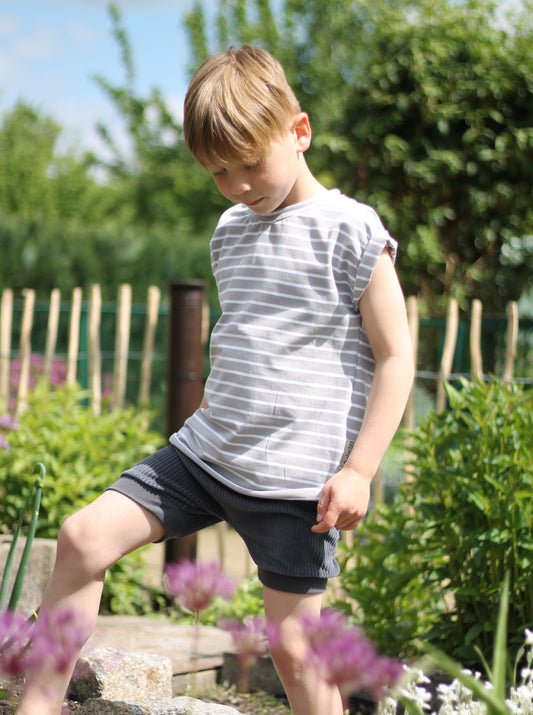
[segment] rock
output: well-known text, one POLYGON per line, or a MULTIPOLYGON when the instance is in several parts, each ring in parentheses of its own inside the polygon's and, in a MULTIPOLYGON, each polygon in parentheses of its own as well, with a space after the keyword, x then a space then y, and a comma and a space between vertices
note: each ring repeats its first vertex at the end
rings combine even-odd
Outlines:
POLYGON ((78 660, 69 687, 68 698, 82 702, 92 698, 100 698, 111 701, 115 700, 138 702, 167 699, 172 697, 172 668, 170 659, 156 654, 118 651, 108 647, 83 653, 78 660))
MULTIPOLYGON (((33 541, 20 599, 16 609, 28 617, 39 608, 43 594, 52 571, 55 560, 56 548, 56 540, 37 538, 33 541)), ((15 556, 12 567, 8 594, 10 595, 25 544, 25 538, 19 538, 15 551, 15 556)), ((2 575, 9 551, 12 537, 0 537, 0 573, 2 575)))
MULTIPOLYGON (((284 690, 278 675, 275 669, 270 655, 266 654, 258 659, 256 663, 250 669, 248 681, 248 689, 252 692, 263 691, 273 696, 279 696, 284 694, 284 690)), ((240 676, 240 665, 237 654, 225 651, 222 669, 222 681, 237 684, 240 676)))
POLYGON ((91 699, 85 702, 76 712, 80 715, 241 715, 239 711, 229 706, 213 703, 208 703, 189 697, 180 697, 149 702, 138 702, 114 701, 99 699, 91 699))

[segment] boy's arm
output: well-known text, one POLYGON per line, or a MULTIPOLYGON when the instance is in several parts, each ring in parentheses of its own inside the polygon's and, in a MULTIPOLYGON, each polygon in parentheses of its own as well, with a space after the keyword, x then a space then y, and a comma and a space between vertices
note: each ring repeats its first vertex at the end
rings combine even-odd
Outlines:
POLYGON ((370 483, 380 464, 382 458, 400 423, 413 381, 414 369, 412 348, 403 294, 390 255, 385 251, 375 265, 370 282, 360 300, 359 305, 365 328, 375 359, 375 373, 362 426, 350 456, 342 469, 330 478, 323 488, 318 505, 317 524, 311 529, 318 533, 324 532, 335 526, 344 530, 351 530, 357 526, 367 512, 370 495, 370 483))

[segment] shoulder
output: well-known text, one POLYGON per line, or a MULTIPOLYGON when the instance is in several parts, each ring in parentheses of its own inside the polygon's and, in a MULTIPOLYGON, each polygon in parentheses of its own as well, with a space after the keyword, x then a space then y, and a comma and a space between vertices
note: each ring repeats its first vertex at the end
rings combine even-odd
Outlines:
POLYGON ((378 214, 374 208, 353 198, 348 196, 337 190, 333 190, 328 193, 325 210, 330 212, 331 217, 341 222, 346 222, 360 227, 367 226, 375 230, 385 230, 382 222, 378 214))
POLYGON ((215 230, 216 231, 230 224, 238 223, 240 224, 246 222, 250 215, 250 209, 243 204, 235 204, 226 210, 220 217, 215 230))

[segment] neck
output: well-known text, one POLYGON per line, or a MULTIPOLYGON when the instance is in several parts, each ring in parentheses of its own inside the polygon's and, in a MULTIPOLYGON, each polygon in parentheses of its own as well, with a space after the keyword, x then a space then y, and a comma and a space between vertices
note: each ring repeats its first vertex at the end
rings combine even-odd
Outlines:
POLYGON ((326 192, 327 190, 314 176, 309 169, 304 157, 303 154, 300 154, 300 170, 292 192, 292 199, 291 203, 298 203, 314 197, 326 192))

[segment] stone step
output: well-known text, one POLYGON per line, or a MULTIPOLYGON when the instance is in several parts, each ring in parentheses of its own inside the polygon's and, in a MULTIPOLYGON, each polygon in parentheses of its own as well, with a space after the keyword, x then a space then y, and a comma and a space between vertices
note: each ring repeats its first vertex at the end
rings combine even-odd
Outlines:
POLYGON ((82 651, 82 655, 94 649, 108 647, 123 651, 153 653, 168 657, 171 663, 173 678, 177 679, 186 674, 196 672, 215 671, 222 667, 224 652, 234 652, 231 634, 217 627, 186 625, 178 624, 162 618, 112 615, 98 617, 95 630, 82 651))

